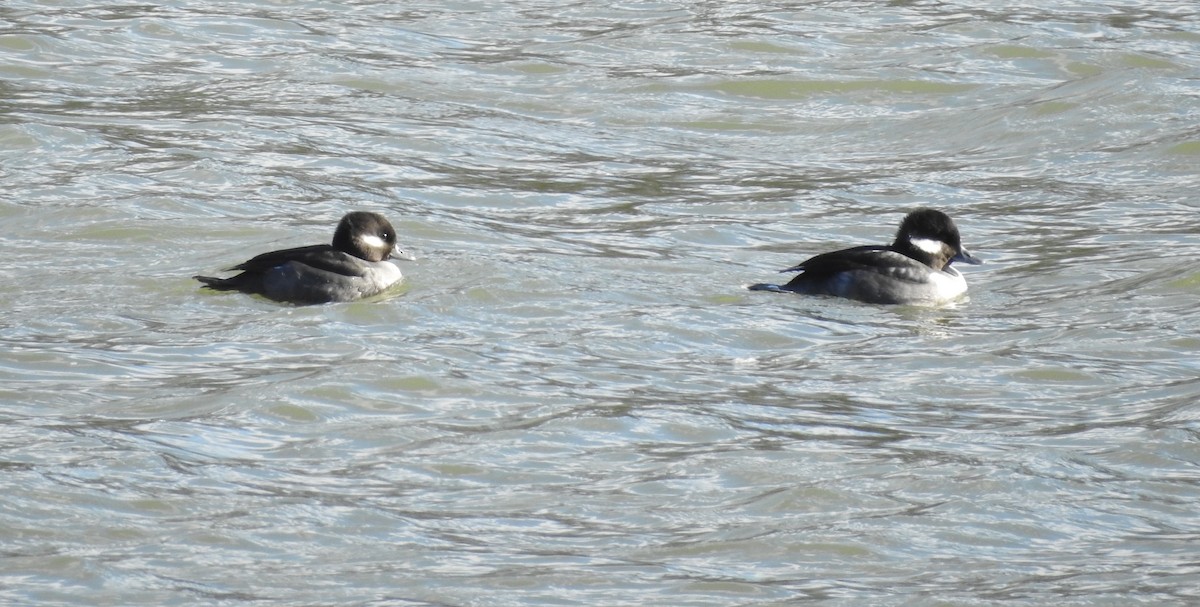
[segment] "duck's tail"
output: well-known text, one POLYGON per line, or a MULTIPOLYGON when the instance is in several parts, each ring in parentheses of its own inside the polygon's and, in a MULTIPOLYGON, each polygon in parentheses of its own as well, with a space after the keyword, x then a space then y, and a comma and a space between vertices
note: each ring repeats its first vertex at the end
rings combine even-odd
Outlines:
POLYGON ((220 291, 236 290, 240 287, 233 282, 237 277, 227 279, 221 278, 196 275, 192 277, 202 283, 208 288, 220 291))
POLYGON ((749 286, 747 289, 757 291, 766 291, 782 293, 789 293, 793 291, 785 286, 768 283, 757 283, 749 286))

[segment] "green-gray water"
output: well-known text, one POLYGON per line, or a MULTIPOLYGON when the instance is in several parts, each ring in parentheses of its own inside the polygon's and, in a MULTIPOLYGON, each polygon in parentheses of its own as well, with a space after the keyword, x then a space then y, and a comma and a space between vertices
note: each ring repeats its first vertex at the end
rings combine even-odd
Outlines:
POLYGON ((127 5, 14 0, 0 11, 0 603, 19 605, 723 606, 744 605, 1193 605, 1200 601, 1200 267, 1200 9, 1194 1, 1000 2, 175 2, 127 5), (745 291, 806 256, 838 246, 887 242, 904 212, 920 205, 948 211, 985 265, 965 267, 970 299, 942 309, 897 308, 745 291), (405 288, 377 302, 297 308, 235 294, 204 293, 192 279, 266 250, 327 241, 339 216, 351 208, 384 212, 419 260, 404 264, 405 288))

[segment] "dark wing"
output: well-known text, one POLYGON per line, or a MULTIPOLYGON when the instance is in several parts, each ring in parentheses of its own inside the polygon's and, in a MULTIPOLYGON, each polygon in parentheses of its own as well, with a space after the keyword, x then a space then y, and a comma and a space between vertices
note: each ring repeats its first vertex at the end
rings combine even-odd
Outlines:
POLYGON ((297 262, 317 269, 348 276, 361 276, 364 272, 365 267, 362 261, 329 245, 313 245, 264 253, 228 269, 230 271, 241 271, 253 273, 264 273, 287 262, 297 262))
POLYGON ((894 255, 898 256, 896 265, 900 265, 905 258, 899 254, 893 252, 886 246, 867 245, 817 255, 781 272, 803 272, 803 276, 812 280, 820 280, 844 272, 858 270, 879 271, 882 261, 888 260, 894 255), (880 253, 893 253, 890 255, 880 253))

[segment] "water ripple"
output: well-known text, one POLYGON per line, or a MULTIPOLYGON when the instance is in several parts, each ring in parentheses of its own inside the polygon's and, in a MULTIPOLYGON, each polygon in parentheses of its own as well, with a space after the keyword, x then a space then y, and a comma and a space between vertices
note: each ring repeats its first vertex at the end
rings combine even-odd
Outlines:
POLYGON ((758 3, 247 3, 84 7, 17 2, 0 7, 0 174, 6 186, 0 296, 0 468, 5 470, 0 598, 14 604, 172 603, 417 605, 654 604, 1188 604, 1196 602, 1198 416, 1195 214, 1197 11, 1192 2, 1071 2, 1052 6, 904 2, 881 7, 836 0, 793 6, 758 3), (986 264, 966 269, 970 299, 938 310, 882 308, 826 299, 763 295, 743 289, 808 256, 849 243, 886 243, 904 211, 923 204, 947 209, 986 264), (266 250, 327 241, 332 224, 350 207, 384 211, 420 259, 405 265, 406 287, 377 301, 297 309, 235 294, 201 293, 189 278, 266 250))

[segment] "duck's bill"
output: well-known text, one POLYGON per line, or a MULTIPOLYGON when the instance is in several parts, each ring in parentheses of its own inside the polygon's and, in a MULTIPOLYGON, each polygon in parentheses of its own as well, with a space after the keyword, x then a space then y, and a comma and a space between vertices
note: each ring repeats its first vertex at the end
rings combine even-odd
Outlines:
POLYGON ((983 261, 969 253, 968 249, 962 248, 958 254, 951 258, 950 262, 959 262, 976 265, 984 263, 983 261))

